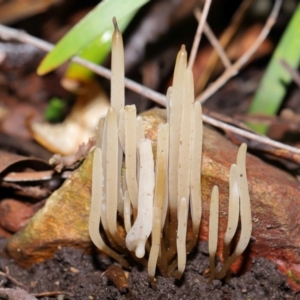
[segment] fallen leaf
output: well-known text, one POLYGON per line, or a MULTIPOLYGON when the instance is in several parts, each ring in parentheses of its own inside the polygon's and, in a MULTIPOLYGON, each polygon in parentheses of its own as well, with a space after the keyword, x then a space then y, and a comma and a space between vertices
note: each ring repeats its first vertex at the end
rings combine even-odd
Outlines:
POLYGON ((75 153, 81 144, 88 142, 89 138, 95 135, 96 127, 100 118, 106 115, 109 104, 107 97, 102 89, 96 81, 91 80, 87 84, 85 91, 78 95, 77 101, 70 114, 63 123, 58 124, 40 123, 33 122, 30 126, 35 139, 46 148, 55 153, 65 155, 69 155, 75 153))
POLYGON ((36 171, 47 170, 51 169, 50 165, 46 161, 39 159, 26 157, 11 153, 0 150, 0 177, 4 177, 6 173, 13 172, 20 172, 30 168, 32 172, 36 171))
POLYGON ((25 226, 31 217, 44 205, 44 201, 41 201, 35 204, 30 203, 16 200, 14 199, 4 199, 0 201, 0 226, 5 230, 9 232, 14 233, 18 231, 25 226))

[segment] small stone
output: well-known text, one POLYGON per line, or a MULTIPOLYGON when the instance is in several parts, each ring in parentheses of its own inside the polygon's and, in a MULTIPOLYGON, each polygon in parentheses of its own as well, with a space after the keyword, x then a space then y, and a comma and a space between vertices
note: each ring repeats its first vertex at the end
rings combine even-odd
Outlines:
POLYGON ((79 270, 74 267, 70 267, 70 270, 71 272, 76 274, 79 273, 79 270))

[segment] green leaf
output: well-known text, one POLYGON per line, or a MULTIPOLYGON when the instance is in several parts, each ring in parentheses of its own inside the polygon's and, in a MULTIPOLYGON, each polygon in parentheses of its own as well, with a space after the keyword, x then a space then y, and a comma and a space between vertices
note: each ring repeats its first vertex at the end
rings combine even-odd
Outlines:
MULTIPOLYGON (((95 63, 102 63, 108 54, 111 48, 111 40, 106 40, 106 37, 110 37, 108 38, 111 39, 113 29, 106 31, 99 37, 81 51, 78 55, 80 57, 95 63)), ((77 63, 71 62, 64 76, 65 77, 71 79, 80 81, 90 77, 93 72, 77 63)))
MULTIPOLYGON (((114 27, 110 25, 110 28, 105 31, 88 45, 89 46, 84 47, 82 51, 78 55, 82 58, 95 63, 98 64, 102 63, 107 56, 111 49, 111 44, 112 36, 114 31, 114 27)), ((74 62, 71 62, 64 76, 66 78, 73 80, 80 81, 80 82, 88 80, 94 73, 88 69, 74 62)), ((118 27, 121 32, 123 32, 136 13, 136 11, 129 14, 118 23, 118 27)))
POLYGON ((126 0, 122 1, 118 0, 104 0, 99 4, 89 13, 62 38, 51 52, 47 54, 39 66, 37 72, 39 75, 43 75, 51 71, 79 52, 87 45, 97 38, 100 34, 113 27, 112 18, 115 16, 118 22, 123 22, 123 19, 128 17, 128 15, 150 0, 126 0))
POLYGON ((63 114, 63 110, 64 110, 66 106, 65 101, 60 99, 56 97, 52 97, 49 103, 49 104, 44 113, 44 118, 48 121, 59 121, 63 114))
MULTIPOLYGON (((300 62, 300 4, 298 4, 297 8, 292 17, 271 59, 258 89, 256 93, 248 113, 253 114, 275 115, 280 107, 286 94, 286 87, 291 83, 292 79, 291 75, 286 71, 280 63, 280 60, 284 60, 293 68, 297 69, 300 62)), ((268 126, 260 124, 247 123, 250 127, 259 133, 266 134, 268 129, 268 126)))

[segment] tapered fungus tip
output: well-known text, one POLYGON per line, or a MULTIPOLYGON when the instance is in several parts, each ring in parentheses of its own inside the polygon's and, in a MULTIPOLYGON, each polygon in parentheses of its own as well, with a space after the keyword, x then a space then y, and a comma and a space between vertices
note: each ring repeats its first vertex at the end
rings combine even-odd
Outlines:
POLYGON ((246 143, 242 143, 240 147, 242 147, 240 148, 244 150, 242 151, 247 151, 247 144, 246 143))
POLYGON ((119 32, 119 30, 116 18, 114 16, 112 20, 113 21, 114 27, 116 32, 119 32))
POLYGON ((183 45, 185 44, 181 45, 180 51, 178 52, 178 56, 176 57, 181 57, 186 59, 187 55, 187 53, 185 45, 183 45))

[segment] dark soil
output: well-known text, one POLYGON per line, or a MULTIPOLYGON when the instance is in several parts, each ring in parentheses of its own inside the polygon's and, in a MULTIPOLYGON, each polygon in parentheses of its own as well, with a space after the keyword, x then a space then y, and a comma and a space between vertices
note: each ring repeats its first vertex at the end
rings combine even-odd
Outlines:
MULTIPOLYGON (((201 242, 195 252, 190 255, 184 275, 181 281, 176 281, 172 278, 164 278, 157 275, 157 291, 150 288, 147 272, 138 266, 134 266, 129 274, 128 281, 129 289, 122 289, 121 293, 103 273, 112 263, 110 259, 101 255, 84 255, 81 250, 70 248, 58 249, 53 258, 43 263, 35 265, 29 269, 25 270, 16 265, 13 260, 0 257, 0 271, 5 272, 9 269, 9 275, 28 287, 29 292, 33 294, 56 291, 64 291, 68 293, 63 296, 38 297, 43 300, 54 299, 64 300, 69 299, 80 300, 87 299, 91 300, 114 299, 145 299, 149 300, 166 299, 185 299, 189 300, 196 299, 256 299, 300 299, 300 294, 296 294, 289 288, 284 275, 278 272, 274 264, 263 258, 255 259, 249 272, 231 279, 229 284, 216 280, 211 284, 207 284, 207 278, 203 276, 209 268, 207 242, 201 242)), ((14 283, 0 275, 0 281, 3 287, 17 287, 14 283)), ((0 238, 0 248, 1 252, 7 240, 0 238)))

